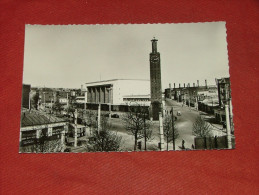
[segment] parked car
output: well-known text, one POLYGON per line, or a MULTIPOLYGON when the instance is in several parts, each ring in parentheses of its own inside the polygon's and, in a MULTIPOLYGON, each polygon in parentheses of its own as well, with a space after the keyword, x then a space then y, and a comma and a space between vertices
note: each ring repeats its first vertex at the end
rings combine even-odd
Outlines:
POLYGON ((177 111, 177 116, 181 116, 181 112, 179 111, 177 111))
POLYGON ((117 114, 112 114, 111 117, 114 118, 119 118, 119 115, 117 114))

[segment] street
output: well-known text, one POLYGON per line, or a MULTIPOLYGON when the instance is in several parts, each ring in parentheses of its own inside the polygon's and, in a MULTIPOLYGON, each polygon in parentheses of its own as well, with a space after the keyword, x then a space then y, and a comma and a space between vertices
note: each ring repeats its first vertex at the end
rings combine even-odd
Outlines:
POLYGON ((185 142, 185 148, 192 148, 192 144, 194 144, 194 137, 192 134, 192 130, 193 122, 194 124, 196 118, 199 114, 199 112, 195 110, 193 109, 195 108, 190 108, 186 106, 182 106, 182 104, 172 100, 166 99, 165 102, 165 109, 169 111, 170 111, 173 106, 174 115, 176 116, 177 115, 177 111, 180 111, 181 112, 181 116, 177 116, 176 124, 177 130, 178 128, 179 135, 178 139, 176 141, 176 150, 177 150, 181 149, 177 146, 182 146, 182 140, 186 141, 185 142))

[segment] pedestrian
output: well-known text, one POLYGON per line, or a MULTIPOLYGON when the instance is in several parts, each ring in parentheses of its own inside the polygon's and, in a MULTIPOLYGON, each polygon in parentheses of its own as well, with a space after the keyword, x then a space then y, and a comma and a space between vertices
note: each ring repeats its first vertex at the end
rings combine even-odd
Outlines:
POLYGON ((185 142, 186 141, 182 140, 182 149, 185 149, 185 145, 184 147, 185 142))

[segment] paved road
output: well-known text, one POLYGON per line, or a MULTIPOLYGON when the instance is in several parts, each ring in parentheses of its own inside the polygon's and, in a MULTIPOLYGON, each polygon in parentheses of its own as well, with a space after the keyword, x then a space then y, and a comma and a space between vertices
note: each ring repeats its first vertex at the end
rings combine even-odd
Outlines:
POLYGON ((176 151, 182 144, 182 140, 186 141, 185 142, 185 148, 192 148, 192 144, 194 144, 194 137, 192 134, 192 129, 193 123, 194 123, 196 118, 199 114, 199 112, 194 110, 194 108, 190 109, 186 106, 183 106, 182 108, 182 104, 177 102, 173 100, 166 99, 165 104, 165 109, 170 110, 171 110, 172 105, 173 107, 174 115, 176 115, 177 111, 181 111, 181 116, 177 116, 176 126, 178 129, 179 134, 179 138, 176 141, 176 151))

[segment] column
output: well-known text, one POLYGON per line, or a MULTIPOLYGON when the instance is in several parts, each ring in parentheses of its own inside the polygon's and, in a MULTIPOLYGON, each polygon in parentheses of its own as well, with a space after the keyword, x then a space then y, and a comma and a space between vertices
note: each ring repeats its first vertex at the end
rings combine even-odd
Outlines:
POLYGON ((92 95, 91 102, 94 103, 96 102, 96 88, 94 86, 92 89, 92 95))
POLYGON ((105 103, 109 103, 109 92, 108 87, 105 87, 105 103))
POLYGON ((36 130, 36 138, 39 139, 41 134, 41 130, 36 130))
POLYGON ((22 131, 20 129, 20 135, 19 140, 21 143, 22 137, 22 131))
POLYGON ((100 88, 98 86, 96 89, 96 103, 99 103, 100 101, 100 88))
POLYGON ((113 86, 110 87, 110 91, 109 91, 110 93, 109 98, 110 96, 109 103, 113 104, 113 86))
POLYGON ((48 129, 48 137, 52 136, 52 129, 54 128, 50 127, 48 129))
POLYGON ((87 88, 87 102, 91 103, 92 99, 91 101, 91 94, 92 96, 91 91, 92 91, 91 88, 87 88))
POLYGON ((104 103, 105 101, 105 96, 104 87, 100 87, 100 103, 104 103))
POLYGON ((65 130, 62 130, 61 135, 61 142, 62 148, 65 144, 65 130))

